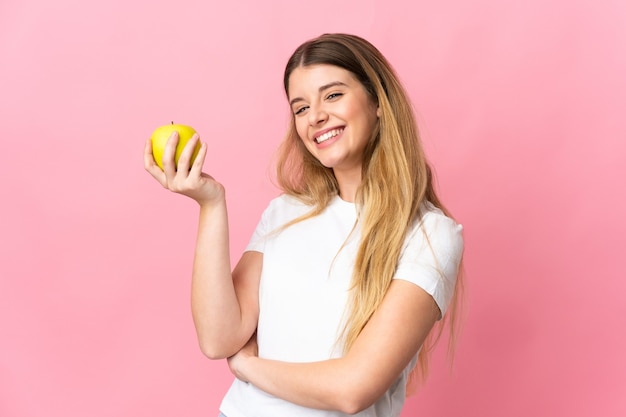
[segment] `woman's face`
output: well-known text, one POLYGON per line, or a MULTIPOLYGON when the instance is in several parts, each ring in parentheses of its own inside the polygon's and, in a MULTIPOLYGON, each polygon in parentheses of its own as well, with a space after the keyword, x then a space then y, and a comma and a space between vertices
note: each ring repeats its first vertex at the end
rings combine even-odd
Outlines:
POLYGON ((364 150, 378 121, 378 108, 361 84, 352 73, 342 68, 330 65, 322 64, 296 68, 291 74, 288 84, 288 97, 294 117, 297 133, 309 151, 325 166, 334 170, 336 176, 342 174, 351 174, 360 176, 364 150))

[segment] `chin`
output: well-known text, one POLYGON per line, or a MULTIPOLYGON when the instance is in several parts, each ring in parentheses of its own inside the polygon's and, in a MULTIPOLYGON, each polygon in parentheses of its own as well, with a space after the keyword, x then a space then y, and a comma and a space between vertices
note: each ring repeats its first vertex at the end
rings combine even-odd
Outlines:
POLYGON ((325 167, 330 169, 334 169, 336 167, 340 164, 340 161, 326 159, 324 160, 318 159, 319 162, 325 167))

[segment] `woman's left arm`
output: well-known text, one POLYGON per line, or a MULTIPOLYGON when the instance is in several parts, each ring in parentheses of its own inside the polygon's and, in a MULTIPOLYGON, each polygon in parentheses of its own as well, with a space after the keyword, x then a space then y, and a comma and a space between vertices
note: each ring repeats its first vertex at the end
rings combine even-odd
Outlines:
POLYGON ((301 406, 318 409, 338 410, 348 414, 354 414, 370 406, 390 387, 417 352, 440 315, 440 311, 432 296, 413 283, 394 278, 382 302, 349 351, 341 358, 309 363, 290 363, 263 359, 255 356, 255 341, 228 360, 231 371, 240 379, 251 383, 265 392, 301 406))

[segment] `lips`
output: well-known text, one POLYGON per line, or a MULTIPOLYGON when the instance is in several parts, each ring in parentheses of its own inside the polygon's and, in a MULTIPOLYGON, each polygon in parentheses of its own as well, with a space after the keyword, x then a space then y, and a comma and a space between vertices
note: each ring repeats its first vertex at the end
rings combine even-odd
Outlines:
POLYGON ((342 128, 335 128, 327 131, 314 137, 314 141, 318 144, 322 143, 342 133, 344 129, 342 128))

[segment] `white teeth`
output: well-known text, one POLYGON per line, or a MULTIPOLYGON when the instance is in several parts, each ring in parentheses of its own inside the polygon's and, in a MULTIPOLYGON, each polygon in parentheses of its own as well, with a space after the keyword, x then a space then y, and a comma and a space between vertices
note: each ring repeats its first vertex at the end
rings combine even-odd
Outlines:
POLYGON ((342 129, 335 129, 330 131, 329 131, 318 137, 315 140, 318 144, 338 135, 339 134, 344 130, 342 129))

